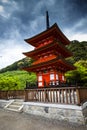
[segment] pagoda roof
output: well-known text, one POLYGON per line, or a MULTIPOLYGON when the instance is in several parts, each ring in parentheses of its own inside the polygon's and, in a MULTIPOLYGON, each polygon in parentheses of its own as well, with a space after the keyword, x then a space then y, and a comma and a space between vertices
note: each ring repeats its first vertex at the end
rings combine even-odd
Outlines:
POLYGON ((53 52, 54 49, 54 54, 57 50, 58 53, 62 53, 63 57, 67 58, 68 57, 72 56, 72 53, 66 48, 65 47, 65 46, 60 43, 59 42, 55 40, 54 42, 47 44, 39 48, 33 50, 33 51, 22 53, 25 55, 29 57, 35 58, 38 56, 36 55, 41 55, 41 53, 42 53, 46 52, 44 53, 49 52, 49 50, 53 52))
POLYGON ((22 69, 27 71, 30 72, 34 72, 41 71, 46 69, 50 69, 54 67, 55 68, 59 70, 59 71, 63 71, 64 72, 76 69, 76 68, 62 58, 60 57, 56 57, 58 58, 52 59, 52 60, 41 63, 37 64, 24 68, 22 69))
POLYGON ((64 44, 65 45, 71 44, 70 43, 70 42, 60 29, 56 23, 55 24, 51 26, 51 27, 44 31, 36 35, 35 36, 28 39, 25 39, 25 41, 35 47, 38 47, 38 42, 40 45, 40 41, 42 41, 50 36, 55 36, 53 37, 58 38, 58 40, 64 44))

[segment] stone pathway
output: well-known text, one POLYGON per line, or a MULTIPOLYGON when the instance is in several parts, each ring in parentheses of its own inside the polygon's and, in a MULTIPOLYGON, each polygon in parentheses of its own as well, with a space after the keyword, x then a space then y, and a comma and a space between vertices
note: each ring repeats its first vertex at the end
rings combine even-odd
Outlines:
POLYGON ((81 126, 70 124, 63 122, 62 122, 55 120, 55 121, 44 118, 31 115, 23 113, 18 113, 14 112, 1 109, 0 110, 0 130, 87 130, 87 127, 85 126, 81 126))

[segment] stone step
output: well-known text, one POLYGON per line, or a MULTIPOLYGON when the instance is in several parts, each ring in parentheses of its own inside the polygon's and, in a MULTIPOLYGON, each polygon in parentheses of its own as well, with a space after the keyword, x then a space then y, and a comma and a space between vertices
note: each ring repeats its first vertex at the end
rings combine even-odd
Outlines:
POLYGON ((18 102, 24 102, 24 99, 16 99, 13 101, 18 102))
POLYGON ((16 105, 12 104, 8 106, 8 108, 12 108, 17 109, 21 107, 21 106, 16 105))
POLYGON ((15 99, 17 100, 14 100, 6 106, 5 105, 5 109, 13 111, 21 112, 23 108, 23 100, 15 99))
POLYGON ((18 112, 22 112, 22 109, 18 109, 9 108, 5 109, 8 110, 18 112))
POLYGON ((18 105, 19 106, 23 104, 23 102, 17 102, 15 101, 11 104, 18 105))

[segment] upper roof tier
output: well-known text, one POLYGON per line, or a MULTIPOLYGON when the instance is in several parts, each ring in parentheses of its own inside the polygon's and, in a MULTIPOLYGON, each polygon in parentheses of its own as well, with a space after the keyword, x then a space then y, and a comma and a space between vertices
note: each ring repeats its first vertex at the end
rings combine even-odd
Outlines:
POLYGON ((70 44, 70 42, 62 32, 59 28, 57 24, 55 22, 55 24, 46 30, 37 35, 34 36, 34 37, 27 39, 25 39, 25 41, 35 47, 38 47, 42 42, 43 41, 48 38, 52 36, 53 38, 58 40, 59 41, 63 44, 66 45, 70 44))

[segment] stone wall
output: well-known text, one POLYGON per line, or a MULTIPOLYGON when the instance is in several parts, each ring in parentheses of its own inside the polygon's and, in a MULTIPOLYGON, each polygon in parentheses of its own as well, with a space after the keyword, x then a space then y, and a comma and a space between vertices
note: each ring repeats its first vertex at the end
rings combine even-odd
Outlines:
POLYGON ((83 114, 85 119, 85 123, 87 124, 87 102, 85 102, 82 107, 83 114))
MULTIPOLYGON (((29 113, 29 114, 41 116, 52 119, 56 119, 58 120, 70 122, 79 124, 83 125, 81 124, 87 124, 87 102, 82 105, 83 106, 71 105, 56 104, 42 103, 28 102, 24 102, 24 105, 23 110, 25 113, 29 113)), ((4 108, 5 106, 11 102, 11 100, 0 100, 0 108, 4 108)))
POLYGON ((83 110, 82 106, 71 105, 67 105, 53 104, 36 103, 30 102, 25 102, 24 105, 23 111, 30 114, 36 115, 43 116, 47 118, 61 120, 74 123, 80 124, 82 124, 80 125, 85 124, 86 120, 85 122, 87 115, 87 110, 86 106, 84 109, 84 113, 83 115, 83 110))
POLYGON ((10 100, 0 100, 0 108, 4 108, 9 102, 10 104, 10 100))

